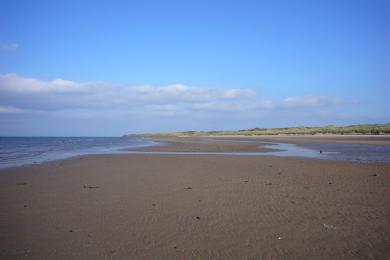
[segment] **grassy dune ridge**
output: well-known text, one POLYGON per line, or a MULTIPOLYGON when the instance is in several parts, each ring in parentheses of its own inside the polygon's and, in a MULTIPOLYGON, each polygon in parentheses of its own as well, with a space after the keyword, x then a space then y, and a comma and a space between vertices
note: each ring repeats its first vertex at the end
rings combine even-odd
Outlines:
POLYGON ((148 133, 137 135, 131 134, 125 135, 126 137, 137 136, 195 136, 226 135, 256 136, 265 135, 304 135, 327 134, 344 134, 367 135, 373 135, 390 134, 390 123, 388 124, 367 124, 355 125, 343 126, 341 127, 332 125, 321 127, 308 127, 302 126, 283 128, 256 128, 244 130, 232 131, 191 131, 177 132, 155 133, 148 133))

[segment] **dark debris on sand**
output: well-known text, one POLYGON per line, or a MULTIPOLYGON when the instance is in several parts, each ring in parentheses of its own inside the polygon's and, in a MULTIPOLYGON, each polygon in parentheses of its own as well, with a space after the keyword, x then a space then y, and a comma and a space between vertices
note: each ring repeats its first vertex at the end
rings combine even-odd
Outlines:
POLYGON ((84 185, 83 188, 85 189, 89 188, 87 189, 95 189, 100 187, 98 186, 92 186, 84 185))

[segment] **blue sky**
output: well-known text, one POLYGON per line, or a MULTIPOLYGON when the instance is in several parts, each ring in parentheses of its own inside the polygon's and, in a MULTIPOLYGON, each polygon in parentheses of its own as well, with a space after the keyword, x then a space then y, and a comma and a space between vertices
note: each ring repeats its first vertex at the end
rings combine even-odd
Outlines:
POLYGON ((390 123, 390 1, 384 1, 195 1, 34 1, 0 0, 0 135, 114 136, 129 133, 189 130, 241 129, 256 127, 280 127, 284 126, 371 123, 390 123))

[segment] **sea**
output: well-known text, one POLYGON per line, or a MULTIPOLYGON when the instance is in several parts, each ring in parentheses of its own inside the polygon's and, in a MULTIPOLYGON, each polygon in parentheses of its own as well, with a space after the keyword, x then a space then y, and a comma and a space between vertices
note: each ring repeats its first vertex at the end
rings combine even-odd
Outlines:
POLYGON ((139 138, 105 137, 0 137, 0 168, 6 168, 30 164, 36 164, 56 160, 69 158, 84 155, 122 153, 131 148, 142 147, 157 145, 157 143, 139 138))

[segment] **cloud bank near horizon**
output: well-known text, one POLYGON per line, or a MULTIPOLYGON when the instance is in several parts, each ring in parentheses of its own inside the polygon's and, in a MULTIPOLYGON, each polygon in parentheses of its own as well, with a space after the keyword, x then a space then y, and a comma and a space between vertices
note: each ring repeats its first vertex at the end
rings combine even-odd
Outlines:
POLYGON ((135 86, 118 85, 105 82, 78 82, 61 79, 56 79, 49 81, 33 78, 24 77, 16 74, 5 74, 0 76, 0 113, 36 113, 70 111, 89 110, 91 114, 99 115, 99 112, 110 110, 126 112, 135 110, 163 115, 187 114, 203 112, 212 113, 254 113, 263 111, 306 108, 315 109, 342 105, 349 102, 345 99, 340 97, 307 95, 286 97, 280 100, 261 99, 255 90, 247 88, 238 88, 226 89, 214 87, 198 87, 181 84, 175 84, 164 86, 153 86, 149 85, 135 86))
POLYGON ((137 86, 123 85, 100 81, 86 82, 78 82, 65 79, 46 80, 10 73, 0 75, 0 135, 54 135, 58 136, 83 135, 115 136, 127 133, 156 132, 198 130, 243 129, 257 127, 274 127, 321 124, 339 124, 374 121, 371 117, 354 112, 360 103, 343 97, 313 94, 289 96, 271 99, 264 96, 263 90, 239 87, 230 89, 208 86, 191 86, 183 84, 175 84, 162 86, 144 85, 137 86))

